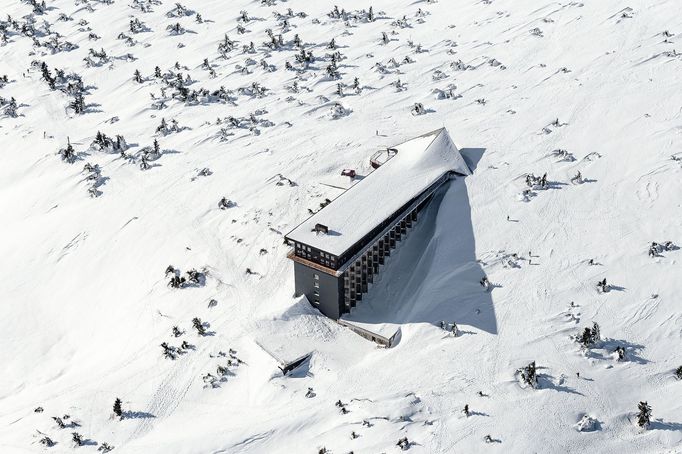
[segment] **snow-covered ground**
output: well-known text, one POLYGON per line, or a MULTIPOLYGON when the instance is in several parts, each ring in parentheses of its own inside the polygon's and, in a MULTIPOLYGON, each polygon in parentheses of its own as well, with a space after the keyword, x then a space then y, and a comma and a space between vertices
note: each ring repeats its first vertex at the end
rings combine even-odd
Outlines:
POLYGON ((632 1, 461 0, 372 2, 374 19, 369 21, 367 0, 342 2, 348 17, 337 17, 330 1, 185 0, 179 11, 173 1, 47 0, 44 10, 25 2, 0 0, 0 78, 0 156, 0 453, 72 452, 72 431, 83 435, 82 452, 96 452, 105 443, 124 453, 214 453, 399 452, 398 439, 408 437, 410 452, 557 452, 682 453, 682 383, 673 373, 682 363, 682 249, 647 255, 651 241, 682 244, 682 54, 682 21, 677 0, 632 1), (293 271, 282 236, 339 191, 322 184, 348 167, 366 175, 373 151, 444 126, 472 165, 474 175, 456 180, 429 206, 429 213, 386 265, 386 271, 351 317, 402 327, 399 344, 384 350, 316 313, 305 301, 293 298, 293 271), (98 131, 127 140, 125 157, 89 147, 98 131), (287 360, 312 351, 312 359, 290 377, 282 377, 276 360, 260 346, 287 360), (204 273, 193 286, 169 288, 167 266, 204 273), (70 72, 82 76, 85 108, 81 115, 68 108, 76 96, 65 92, 70 72), (571 338, 595 322, 601 326, 601 343, 585 351, 571 338), (514 372, 534 360, 538 366, 538 390, 521 386, 514 372), (649 430, 638 428, 634 416, 641 400, 654 408, 649 430), (523 195, 528 174, 547 175, 547 187, 523 195), (174 361, 163 357, 162 342, 178 348, 184 340, 190 344, 174 361), (458 323, 462 335, 453 338, 440 328, 441 320, 458 323), (76 155, 70 164, 58 155, 70 140, 76 155), (596 420, 590 433, 577 430, 584 414, 596 420), (314 56, 308 66, 295 60, 301 47, 314 56), (124 419, 112 417, 115 398, 123 400, 124 419), (207 324, 203 337, 191 326, 194 317, 207 324), (618 345, 625 348, 626 361, 616 361, 612 352, 618 345), (41 62, 55 81, 54 91, 42 77, 41 62), (613 288, 598 294, 596 283, 605 277, 613 288), (179 131, 156 132, 162 118, 179 131), (336 61, 337 80, 326 71, 338 50, 336 61), (492 285, 488 293, 477 282, 486 274, 492 285), (195 101, 178 97, 205 88, 195 101), (217 207, 223 196, 233 202, 224 211, 217 207), (423 103, 423 115, 412 115, 414 103, 423 103), (47 449, 40 442, 46 435, 57 444, 47 449), (143 152, 157 139, 161 152, 143 152), (570 181, 580 170, 584 183, 570 181))

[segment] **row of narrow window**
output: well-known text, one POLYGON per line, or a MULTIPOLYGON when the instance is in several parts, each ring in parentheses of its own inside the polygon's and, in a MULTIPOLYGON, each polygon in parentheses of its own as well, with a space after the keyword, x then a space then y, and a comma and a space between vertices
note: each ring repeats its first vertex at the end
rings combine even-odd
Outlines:
POLYGON ((297 255, 298 255, 307 259, 314 260, 326 266, 331 267, 335 266, 335 260, 332 255, 324 252, 320 251, 320 255, 321 259, 313 256, 312 252, 311 247, 304 245, 300 243, 295 244, 297 255))

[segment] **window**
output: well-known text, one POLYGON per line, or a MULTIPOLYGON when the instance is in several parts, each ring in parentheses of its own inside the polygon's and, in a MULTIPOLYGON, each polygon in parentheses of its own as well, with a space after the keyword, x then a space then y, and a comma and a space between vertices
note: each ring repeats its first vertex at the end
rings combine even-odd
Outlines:
POLYGON ((314 287, 317 289, 319 289, 319 282, 314 282, 314 287))
POLYGON ((320 295, 318 290, 315 290, 314 293, 315 298, 318 299, 319 299, 319 297, 320 295))
POLYGON ((301 248, 301 244, 300 243, 296 243, 295 246, 298 250, 299 249, 301 248))
POLYGON ((319 276, 318 274, 314 274, 314 278, 315 280, 319 280, 319 276))
POLYGON ((310 252, 311 252, 311 249, 308 245, 307 247, 307 251, 310 252))

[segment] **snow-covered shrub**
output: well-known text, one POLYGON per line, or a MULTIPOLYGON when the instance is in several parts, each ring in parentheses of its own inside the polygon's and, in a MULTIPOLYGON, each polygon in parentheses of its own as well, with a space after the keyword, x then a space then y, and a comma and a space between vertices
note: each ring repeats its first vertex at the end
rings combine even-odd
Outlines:
POLYGON ((426 113, 425 109, 422 103, 415 103, 411 109, 411 114, 415 116, 420 115, 424 115, 422 114, 426 113))
POLYGON ((342 104, 338 103, 334 103, 331 107, 328 115, 330 119, 337 119, 348 116, 352 113, 352 110, 343 106, 342 104))
POLYGON ((576 429, 580 432, 590 432, 594 431, 599 430, 599 423, 597 419, 587 414, 585 414, 575 425, 576 429))
POLYGON ((537 388, 538 384, 537 382, 536 365, 535 360, 526 366, 517 370, 517 372, 522 383, 533 388, 537 388))

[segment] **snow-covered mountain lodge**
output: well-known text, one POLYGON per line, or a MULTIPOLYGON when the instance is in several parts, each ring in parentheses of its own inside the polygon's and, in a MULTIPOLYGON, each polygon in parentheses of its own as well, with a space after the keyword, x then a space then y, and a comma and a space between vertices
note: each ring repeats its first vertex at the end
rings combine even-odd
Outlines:
POLYGON ((410 230, 435 191, 456 175, 466 176, 472 173, 444 127, 388 148, 372 158, 373 171, 326 206, 303 222, 284 237, 293 248, 288 257, 294 261, 296 295, 303 295, 326 316, 335 319, 348 312, 360 301, 392 250, 410 230))

